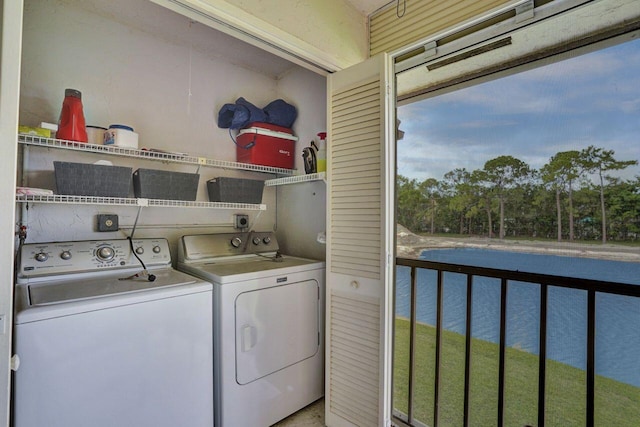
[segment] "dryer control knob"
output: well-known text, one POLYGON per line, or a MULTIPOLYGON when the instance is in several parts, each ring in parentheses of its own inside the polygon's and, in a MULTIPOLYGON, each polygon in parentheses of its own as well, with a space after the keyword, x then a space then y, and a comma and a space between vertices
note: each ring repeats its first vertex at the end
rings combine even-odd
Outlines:
POLYGON ((271 238, 267 236, 268 237, 264 237, 263 240, 264 244, 269 244, 271 242, 271 238))
POLYGON ((241 246, 242 242, 241 238, 237 237, 235 237, 231 240, 231 244, 234 248, 238 248, 241 246))
POLYGON ((140 255, 144 254, 144 248, 142 247, 137 247, 135 250, 136 254, 140 255))
POLYGON ((152 250, 155 254, 156 252, 156 254, 161 252, 161 248, 158 246, 154 246, 152 250))
POLYGON ((254 245, 259 245, 261 243, 261 239, 259 237, 255 237, 252 242, 253 242, 254 245))
POLYGON ((66 250, 60 254, 60 258, 64 260, 68 260, 72 258, 71 252, 66 250))
POLYGON ((35 260, 39 262, 44 262, 48 260, 48 254, 47 254, 44 252, 40 252, 35 255, 35 260))

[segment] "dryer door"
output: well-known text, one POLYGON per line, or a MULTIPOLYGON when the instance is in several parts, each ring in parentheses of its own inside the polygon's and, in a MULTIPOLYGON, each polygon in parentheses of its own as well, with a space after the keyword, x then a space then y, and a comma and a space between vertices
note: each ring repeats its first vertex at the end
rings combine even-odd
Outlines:
POLYGON ((299 362, 315 355, 319 348, 319 285, 315 279, 242 293, 237 297, 235 305, 236 324, 236 379, 239 384, 244 385, 299 362))

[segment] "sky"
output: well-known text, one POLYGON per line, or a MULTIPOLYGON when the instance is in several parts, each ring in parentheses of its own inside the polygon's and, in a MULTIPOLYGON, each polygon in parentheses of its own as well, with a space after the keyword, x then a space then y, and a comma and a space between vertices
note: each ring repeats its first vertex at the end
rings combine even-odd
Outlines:
MULTIPOLYGON (((430 178, 442 179, 444 174, 456 168, 465 168, 469 171, 483 168, 485 162, 501 155, 510 155, 523 161, 533 168, 540 169, 557 152, 582 149, 591 145, 615 151, 614 158, 618 160, 640 160, 640 40, 634 40, 616 46, 457 91, 398 107, 398 117, 401 121, 400 129, 405 132, 403 139, 397 142, 398 174, 420 181, 430 178)), ((623 172, 614 172, 615 176, 630 179, 640 175, 640 167, 634 165, 623 172)))

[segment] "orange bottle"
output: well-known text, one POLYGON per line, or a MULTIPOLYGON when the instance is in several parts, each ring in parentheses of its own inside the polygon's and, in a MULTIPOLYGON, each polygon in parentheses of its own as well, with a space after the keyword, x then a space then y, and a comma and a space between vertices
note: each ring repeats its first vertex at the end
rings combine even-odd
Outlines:
POLYGON ((61 139, 87 143, 88 137, 86 130, 80 91, 73 89, 66 89, 58 126, 56 138, 61 139))

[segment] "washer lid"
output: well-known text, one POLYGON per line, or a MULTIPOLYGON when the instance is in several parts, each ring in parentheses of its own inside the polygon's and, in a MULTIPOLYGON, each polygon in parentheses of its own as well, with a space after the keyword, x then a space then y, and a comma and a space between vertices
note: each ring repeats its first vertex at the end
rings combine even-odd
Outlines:
POLYGON ((150 273, 156 275, 156 280, 152 282, 142 278, 131 278, 124 280, 119 279, 132 274, 123 271, 118 275, 111 275, 107 278, 87 278, 80 280, 69 280, 34 284, 28 286, 29 306, 55 304, 73 301, 152 290, 161 288, 195 283, 196 281, 193 277, 171 269, 155 270, 150 273))

